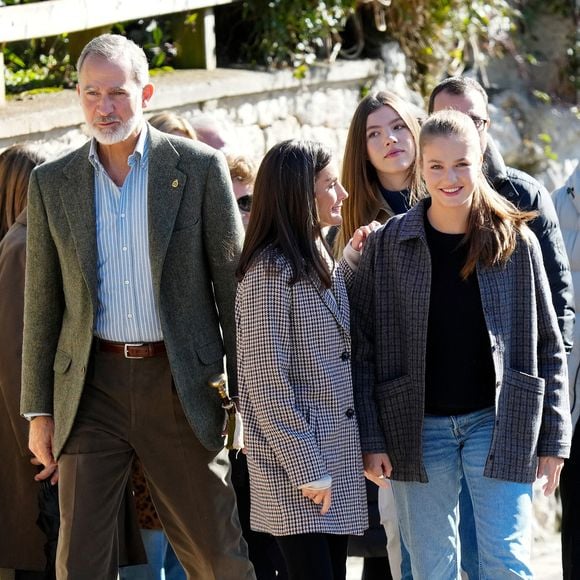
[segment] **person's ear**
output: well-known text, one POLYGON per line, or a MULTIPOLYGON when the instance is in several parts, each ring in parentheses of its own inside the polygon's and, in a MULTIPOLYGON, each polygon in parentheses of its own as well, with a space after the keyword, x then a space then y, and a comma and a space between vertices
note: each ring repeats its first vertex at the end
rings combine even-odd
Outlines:
POLYGON ((154 92, 154 85, 150 83, 148 83, 143 87, 142 92, 142 104, 143 108, 147 108, 149 102, 153 96, 154 92))

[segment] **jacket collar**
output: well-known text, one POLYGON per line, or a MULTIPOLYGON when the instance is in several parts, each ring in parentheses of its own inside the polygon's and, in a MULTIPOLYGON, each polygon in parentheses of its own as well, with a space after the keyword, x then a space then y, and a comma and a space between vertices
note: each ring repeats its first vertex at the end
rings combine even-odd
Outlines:
POLYGON ((407 241, 413 239, 420 239, 426 242, 425 223, 424 225, 425 213, 431 204, 431 198, 425 198, 421 200, 405 214, 400 217, 396 217, 392 219, 401 219, 400 233, 399 237, 400 241, 407 241))
POLYGON ((484 173, 492 185, 494 185, 499 181, 507 179, 507 166, 492 137, 488 135, 487 147, 484 156, 484 173))
POLYGON ((572 173, 568 178, 562 189, 563 189, 567 197, 576 209, 576 210, 580 215, 580 162, 572 173))
POLYGON ((27 208, 26 208, 16 217, 15 222, 21 224, 19 225, 27 226, 27 208))
POLYGON ((95 308, 98 302, 97 293, 97 255, 95 198, 94 193, 94 170, 89 161, 90 140, 71 155, 70 159, 63 169, 63 173, 66 180, 60 190, 60 197, 75 244, 76 251, 83 276, 95 308))

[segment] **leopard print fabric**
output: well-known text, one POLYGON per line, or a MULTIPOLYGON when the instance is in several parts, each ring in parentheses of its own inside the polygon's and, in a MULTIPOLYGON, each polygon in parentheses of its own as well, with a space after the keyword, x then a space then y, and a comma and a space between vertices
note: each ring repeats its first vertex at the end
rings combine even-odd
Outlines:
POLYGON ((132 467, 131 477, 138 518, 139 528, 151 530, 156 529, 162 529, 162 526, 152 501, 148 488, 142 464, 139 459, 135 457, 132 467))

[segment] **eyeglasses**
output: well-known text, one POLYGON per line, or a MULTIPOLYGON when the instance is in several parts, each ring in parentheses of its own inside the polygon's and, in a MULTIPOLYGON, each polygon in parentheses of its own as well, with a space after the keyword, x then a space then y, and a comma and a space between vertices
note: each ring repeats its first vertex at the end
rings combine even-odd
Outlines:
POLYGON ((245 212, 249 212, 251 211, 252 203, 252 195, 245 195, 237 199, 237 203, 240 210, 241 211, 245 212))
POLYGON ((472 120, 476 128, 479 132, 483 131, 485 127, 489 121, 488 119, 478 117, 469 115, 472 120))

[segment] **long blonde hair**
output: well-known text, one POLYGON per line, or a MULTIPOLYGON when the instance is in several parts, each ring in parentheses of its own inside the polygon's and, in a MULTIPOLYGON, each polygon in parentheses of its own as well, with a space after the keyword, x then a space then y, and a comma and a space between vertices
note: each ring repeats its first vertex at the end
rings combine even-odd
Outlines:
MULTIPOLYGON (((505 265, 516 248, 518 239, 529 240, 530 231, 525 223, 536 217, 538 212, 522 212, 492 188, 480 169, 477 179, 463 243, 468 245, 467 260, 461 271, 462 278, 467 278, 475 269, 478 262, 485 266, 505 265)), ((433 114, 425 121, 421 129, 419 141, 419 157, 421 161, 425 145, 438 137, 450 137, 454 136, 479 143, 479 137, 473 121, 466 115, 456 110, 445 110, 433 114)))
MULTIPOLYGON (((341 182, 349 193, 349 197, 343 201, 342 215, 343 221, 334 245, 335 254, 340 255, 357 228, 368 223, 376 218, 378 212, 384 205, 380 190, 377 172, 369 160, 367 152, 367 120, 370 114, 385 106, 391 107, 400 117, 410 131, 414 141, 416 151, 418 151, 420 125, 412 110, 411 106, 396 94, 388 91, 381 91, 366 96, 358 105, 351 122, 348 133, 343 161, 341 182)), ((419 186, 418 165, 416 159, 408 169, 408 179, 411 203, 415 202, 419 186)))
POLYGON ((162 111, 149 117, 148 122, 154 127, 163 132, 170 134, 182 136, 193 140, 197 140, 197 136, 195 131, 187 119, 171 111, 162 111))

